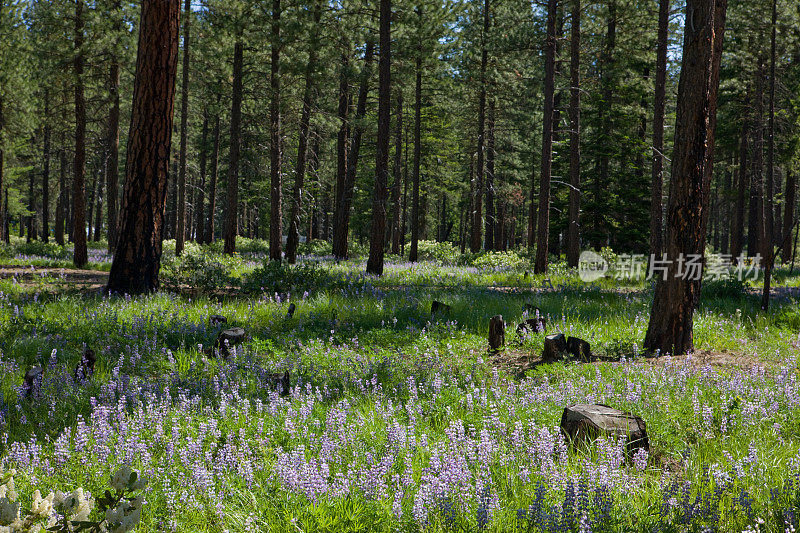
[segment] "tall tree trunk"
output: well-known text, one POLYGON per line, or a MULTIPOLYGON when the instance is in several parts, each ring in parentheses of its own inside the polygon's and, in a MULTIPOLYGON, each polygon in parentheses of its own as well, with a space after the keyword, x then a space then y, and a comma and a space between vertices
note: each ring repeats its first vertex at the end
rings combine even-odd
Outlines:
POLYGON ((600 135, 597 142, 599 152, 593 190, 595 211, 592 215, 593 223, 594 245, 599 246, 605 245, 609 239, 607 228, 606 206, 602 202, 602 193, 609 185, 609 178, 611 151, 614 144, 611 137, 613 133, 612 114, 614 82, 614 53, 616 45, 617 8, 616 0, 609 0, 606 38, 600 59, 600 82, 601 102, 598 108, 598 121, 600 125, 600 135))
POLYGON ((89 241, 93 240, 93 219, 96 195, 97 185, 100 178, 101 171, 99 167, 94 175, 94 178, 88 186, 88 190, 87 215, 87 240, 89 241))
POLYGON ((196 234, 196 240, 198 244, 202 244, 206 242, 204 218, 205 214, 205 194, 208 151, 208 110, 206 107, 203 112, 203 123, 202 128, 199 159, 200 159, 200 172, 194 209, 196 234))
MULTIPOLYGON (((107 144, 108 156, 106 176, 106 203, 108 250, 113 251, 115 247, 118 223, 118 210, 119 154, 120 122, 120 100, 119 96, 120 70, 119 58, 116 49, 111 54, 109 73, 109 90, 111 98, 111 105, 108 120, 108 133, 107 144)), ((122 29, 122 23, 120 11, 122 3, 118 0, 113 4, 114 16, 114 25, 113 29, 114 35, 118 35, 122 29)))
POLYGON ((34 169, 31 169, 29 176, 28 201, 28 208, 29 214, 27 217, 27 236, 26 241, 29 243, 36 238, 36 217, 37 213, 36 204, 35 188, 36 182, 36 173, 34 169))
MULTIPOLYGON (((93 241, 98 242, 101 240, 103 201, 103 185, 104 179, 98 179, 96 184, 95 201, 95 215, 93 241)), ((103 174, 107 172, 107 168, 103 168, 103 174)), ((104 164, 106 158, 104 156, 104 164)))
POLYGON ((188 114, 190 59, 191 0, 185 0, 183 28, 183 49, 182 72, 181 104, 180 140, 179 157, 177 210, 176 219, 175 251, 177 255, 182 255, 186 234, 186 178, 187 156, 188 114))
POLYGON ((796 186, 795 177, 790 167, 787 166, 786 173, 786 191, 784 211, 784 217, 783 228, 784 230, 782 252, 782 260, 784 264, 789 262, 792 256, 793 252, 791 245, 791 237, 792 229, 795 223, 795 217, 794 213, 796 198, 796 186))
POLYGON ((403 118, 403 97, 402 88, 398 88, 397 117, 395 135, 395 152, 393 174, 394 172, 394 183, 392 189, 392 200, 393 206, 391 236, 391 254, 400 255, 400 248, 401 230, 400 226, 401 218, 401 192, 402 170, 402 140, 403 118))
MULTIPOLYGON (((418 51, 415 68, 416 72, 415 79, 414 129, 413 134, 414 140, 412 171, 412 198, 410 226, 411 232, 411 238, 409 256, 409 262, 416 262, 418 259, 418 244, 420 237, 420 175, 421 153, 421 111, 422 61, 420 52, 418 51)), ((480 193, 476 195, 480 205, 480 193)))
POLYGON ((535 173, 536 168, 535 153, 535 149, 532 152, 533 155, 531 163, 531 181, 529 203, 527 233, 527 245, 530 251, 532 250, 535 244, 536 234, 537 212, 537 207, 536 185, 537 181, 535 173))
POLYGON ((376 179, 373 200, 373 208, 370 241, 370 249, 366 272, 380 276, 383 272, 384 263, 385 236, 387 217, 387 191, 389 171, 389 163, 391 92, 391 52, 390 48, 391 36, 391 0, 380 0, 379 73, 378 122, 376 157, 376 179))
POLYGON ((238 229, 238 190, 241 118, 243 61, 243 45, 241 33, 237 37, 234 48, 233 75, 233 81, 231 113, 228 179, 227 182, 225 220, 224 253, 230 255, 235 254, 235 246, 238 229))
POLYGON ((50 95, 49 90, 47 87, 44 94, 45 106, 44 112, 45 122, 44 126, 43 157, 42 190, 42 241, 46 243, 49 241, 49 224, 50 182, 50 167, 51 145, 51 129, 49 113, 50 95))
MULTIPOLYGON (((4 100, 3 95, 4 94, 0 93, 0 202, 3 198, 4 187, 4 171, 5 153, 4 149, 5 131, 4 100)), ((3 204, 0 208, 0 240, 6 241, 7 236, 6 223, 5 223, 7 215, 7 205, 3 204)))
POLYGON ((299 132, 298 151, 290 217, 290 225, 286 248, 286 257, 289 264, 294 264, 296 260, 299 237, 301 202, 305 176, 310 119, 312 103, 312 92, 314 87, 317 65, 317 58, 319 42, 317 29, 321 20, 322 8, 321 0, 316 0, 314 11, 314 22, 311 39, 309 45, 309 56, 305 76, 306 76, 299 132))
POLYGON ((573 0, 571 8, 570 65, 570 107, 569 111, 570 119, 570 157, 569 170, 571 187, 569 191, 569 219, 567 253, 567 265, 572 268, 577 268, 579 260, 580 248, 580 139, 580 39, 581 9, 580 0, 573 0))
POLYGON ((56 207, 55 228, 55 233, 54 237, 57 244, 64 246, 64 237, 67 197, 67 160, 65 144, 65 140, 62 132, 61 145, 59 152, 60 161, 59 164, 59 194, 56 207))
POLYGON ((766 254, 766 229, 765 188, 764 184, 763 163, 764 130, 763 111, 763 85, 764 79, 763 58, 759 57, 757 65, 755 89, 755 108, 753 130, 753 155, 752 160, 753 172, 752 177, 753 191, 755 198, 755 219, 751 226, 753 230, 753 249, 748 252, 752 255, 760 254, 762 267, 766 254))
POLYGON ((548 262, 550 187, 552 163, 553 118, 554 106, 554 80, 555 68, 557 0, 548 0, 547 23, 547 33, 545 45, 544 109, 543 114, 542 149, 538 218, 538 230, 536 256, 534 270, 536 274, 546 273, 548 262))
POLYGON ((485 193, 484 192, 485 209, 485 225, 484 248, 487 250, 496 250, 495 241, 495 233, 494 229, 496 222, 496 218, 495 205, 496 201, 495 188, 495 120, 496 104, 494 96, 490 96, 488 104, 486 158, 485 193))
POLYGON ((281 5, 280 0, 273 0, 272 5, 271 45, 270 86, 271 91, 270 114, 270 202, 271 206, 270 219, 270 234, 269 255, 270 260, 280 262, 282 258, 282 151, 282 131, 280 107, 281 99, 280 74, 280 54, 281 42, 280 29, 281 5))
POLYGON ((767 167, 765 203, 765 238, 764 242, 765 252, 765 268, 761 307, 764 311, 769 307, 771 276, 774 260, 774 241, 775 237, 774 226, 775 213, 773 197, 775 192, 774 181, 775 146, 774 142, 775 122, 775 73, 776 51, 777 5, 777 0, 772 0, 771 34, 771 45, 769 73, 769 105, 767 151, 767 167))
POLYGON ((363 130, 362 120, 365 115, 371 70, 371 65, 374 47, 374 43, 371 38, 367 42, 364 58, 365 62, 360 84, 352 139, 347 159, 345 178, 340 196, 339 202, 336 208, 334 231, 333 254, 337 259, 346 259, 348 255, 348 241, 350 214, 363 130))
MULTIPOLYGON (((338 210, 341 202, 347 178, 347 167, 350 143, 349 112, 350 105, 349 78, 349 44, 345 43, 345 50, 341 54, 340 76, 339 83, 338 117, 340 121, 340 126, 337 136, 337 170, 333 212, 333 225, 331 238, 334 248, 338 246, 337 241, 338 233, 336 227, 338 220, 338 210)), ((326 229, 326 237, 328 232, 326 229)))
POLYGON ((477 161, 475 180, 473 191, 473 212, 470 248, 472 253, 480 252, 481 241, 482 207, 481 197, 484 191, 484 166, 485 124, 487 89, 488 42, 490 26, 490 0, 484 0, 483 19, 483 28, 481 40, 480 81, 478 109, 477 161))
POLYGON ((670 0, 660 0, 656 57, 656 67, 655 90, 653 118, 653 144, 650 225, 650 252, 652 257, 660 258, 662 251, 662 199, 664 155, 664 129, 667 56, 670 0))
POLYGON ((107 292, 133 294, 153 291, 158 288, 163 232, 163 223, 168 173, 178 56, 180 5, 177 1, 142 0, 136 71, 127 154, 126 176, 117 245, 107 287, 107 292))
POLYGON ((710 172, 707 167, 713 148, 713 127, 715 118, 719 62, 715 61, 716 52, 722 45, 726 0, 687 0, 686 18, 694 23, 685 25, 681 72, 677 98, 677 108, 674 149, 668 206, 665 250, 668 261, 666 276, 657 278, 649 324, 644 343, 646 350, 666 353, 681 354, 693 349, 693 313, 697 304, 703 272, 678 276, 679 256, 698 258, 701 266, 704 259, 706 213, 709 203, 708 193, 710 172))
POLYGON ((84 66, 84 53, 83 49, 84 29, 83 0, 77 0, 75 6, 74 47, 75 55, 73 63, 76 79, 74 89, 75 111, 75 145, 73 189, 73 232, 74 250, 73 263, 79 268, 85 266, 88 261, 88 256, 86 238, 85 174, 85 154, 86 117, 83 74, 84 66))
MULTIPOLYGON (((732 177, 733 171, 726 168, 724 176, 723 188, 722 192, 721 239, 720 253, 727 255, 729 252, 729 248, 732 217, 731 218, 732 177)), ((734 163, 731 158, 731 169, 734 163)))
POLYGON ((220 117, 217 111, 213 132, 213 143, 211 159, 211 171, 209 187, 209 201, 206 224, 205 237, 205 242, 210 244, 214 242, 215 238, 215 217, 217 197, 217 189, 219 161, 220 129, 220 117))

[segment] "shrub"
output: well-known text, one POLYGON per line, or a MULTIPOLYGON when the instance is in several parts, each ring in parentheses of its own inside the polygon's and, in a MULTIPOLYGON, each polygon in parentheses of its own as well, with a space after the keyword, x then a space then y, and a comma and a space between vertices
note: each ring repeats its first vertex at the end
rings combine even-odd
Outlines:
POLYGON ((242 286, 242 291, 252 293, 265 292, 269 294, 276 293, 282 294, 324 287, 330 283, 330 272, 326 269, 313 263, 304 262, 292 265, 266 260, 261 266, 245 277, 242 286))
POLYGON ((315 239, 310 241, 298 244, 298 253, 302 255, 324 256, 328 256, 332 254, 332 245, 327 240, 315 239))
POLYGON ((703 282, 701 289, 701 296, 704 298, 730 299, 739 299, 746 296, 748 285, 744 282, 736 278, 730 278, 726 279, 718 279, 703 282))
POLYGON ((36 240, 29 242, 19 242, 13 246, 14 253, 21 255, 34 256, 39 256, 56 260, 67 260, 72 258, 72 252, 64 246, 59 245, 55 243, 46 243, 36 240))
POLYGON ((450 242, 422 241, 418 241, 418 256, 419 260, 437 261, 444 265, 456 265, 460 256, 460 250, 450 242))
POLYGON ((529 266, 529 261, 512 251, 506 252, 486 252, 477 256, 472 262, 472 265, 480 269, 489 270, 497 272, 500 271, 519 270, 529 266))
POLYGON ((187 250, 180 258, 173 258, 162 264, 161 276, 162 282, 166 287, 177 288, 183 285, 206 292, 213 292, 236 284, 238 280, 230 274, 231 270, 230 261, 225 261, 220 255, 198 251, 194 252, 187 250))

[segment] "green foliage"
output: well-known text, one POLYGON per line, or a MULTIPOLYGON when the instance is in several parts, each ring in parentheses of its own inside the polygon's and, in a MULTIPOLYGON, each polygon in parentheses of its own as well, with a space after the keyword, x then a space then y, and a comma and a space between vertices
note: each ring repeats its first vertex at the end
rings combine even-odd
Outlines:
POLYGON ((447 242, 431 241, 422 240, 418 242, 418 257, 420 261, 436 261, 444 265, 454 265, 458 263, 461 256, 459 249, 451 243, 447 242))
POLYGON ((187 250, 178 258, 171 258, 163 262, 159 277, 165 287, 175 289, 185 286, 205 292, 213 292, 236 285, 238 281, 231 273, 231 263, 236 261, 221 255, 203 251, 187 250))
POLYGON ((711 299, 730 300, 737 301, 747 296, 748 285, 741 280, 731 277, 732 278, 703 281, 701 289, 701 298, 706 299, 711 299))
POLYGON ((242 290, 247 293, 281 294, 317 290, 329 286, 331 279, 330 271, 314 263, 303 263, 292 265, 279 263, 274 261, 265 260, 263 265, 245 277, 242 283, 242 290))

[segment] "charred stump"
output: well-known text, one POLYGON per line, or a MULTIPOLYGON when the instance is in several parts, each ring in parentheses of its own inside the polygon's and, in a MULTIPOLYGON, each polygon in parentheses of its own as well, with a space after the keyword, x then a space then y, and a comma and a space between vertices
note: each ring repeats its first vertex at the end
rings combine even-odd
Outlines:
POLYGON ((589 342, 577 337, 569 337, 567 341, 567 350, 573 358, 577 359, 582 362, 590 362, 591 358, 591 348, 589 342))
POLYGON ((505 345, 505 323, 501 314, 490 318, 489 329, 489 346, 491 351, 496 352, 500 350, 505 345))
POLYGON ((88 380, 93 376, 96 360, 96 356, 92 348, 86 347, 83 353, 80 361, 76 367, 74 373, 74 380, 77 384, 88 380))
POLYGON ((564 409, 561 420, 560 427, 565 438, 574 444, 580 441, 589 443, 599 437, 604 435, 617 437, 623 434, 626 438, 626 452, 630 458, 639 448, 649 452, 649 442, 646 430, 646 423, 642 418, 610 407, 602 404, 577 404, 564 409))
POLYGON ((561 359, 563 355, 567 350, 567 344, 565 336, 561 333, 549 335, 545 336, 544 346, 541 359, 543 363, 550 363, 555 362, 561 359))

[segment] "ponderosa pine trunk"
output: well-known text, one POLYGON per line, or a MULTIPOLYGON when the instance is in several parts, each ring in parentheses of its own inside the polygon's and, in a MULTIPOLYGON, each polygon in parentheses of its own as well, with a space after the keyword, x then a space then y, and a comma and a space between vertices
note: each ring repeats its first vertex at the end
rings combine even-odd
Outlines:
POLYGON ((674 147, 667 214, 667 227, 665 249, 668 264, 665 276, 657 276, 655 292, 644 347, 651 352, 682 354, 693 349, 693 315, 699 296, 706 238, 704 221, 709 204, 707 180, 711 173, 707 168, 713 148, 711 128, 716 120, 710 115, 716 111, 718 72, 719 64, 715 59, 716 48, 721 51, 724 23, 726 0, 687 0, 686 18, 694 23, 685 25, 681 72, 678 90, 674 147), (700 267, 696 274, 678 275, 680 256, 699 259, 700 267))
POLYGON ((74 89, 75 127, 75 149, 73 169, 73 201, 72 220, 74 249, 73 262, 79 269, 88 263, 88 255, 86 237, 85 173, 86 148, 85 144, 86 126, 86 117, 83 74, 84 66, 84 52, 83 48, 84 32, 83 0, 77 0, 75 5, 74 48, 75 56, 73 60, 73 66, 76 79, 74 89))
MULTIPOLYGON (((4 149, 5 131, 4 102, 3 94, 0 92, 0 203, 3 199, 4 187, 4 171, 5 153, 4 149)), ((6 241, 6 236, 5 222, 7 214, 7 209, 4 203, 0 208, 0 240, 6 241)))
POLYGON ((64 246, 64 238, 66 211, 67 195, 67 160, 65 144, 66 144, 63 132, 61 138, 61 147, 59 151, 59 194, 56 207, 55 228, 55 233, 54 238, 57 244, 64 246))
POLYGON ((775 218, 773 197, 775 192, 774 184, 775 150, 774 138, 775 126, 775 73, 776 51, 777 5, 777 0, 772 0, 771 34, 771 45, 769 75, 769 97, 767 153, 767 169, 765 203, 765 255, 764 259, 765 263, 764 281, 762 295, 761 308, 766 311, 769 307, 771 276, 774 260, 775 218))
MULTIPOLYGON (((116 243, 118 224, 118 211, 117 207, 118 197, 119 169, 120 110, 119 86, 120 82, 120 64, 116 49, 111 54, 109 70, 109 88, 111 103, 108 120, 107 154, 106 189, 106 205, 108 250, 113 252, 116 243)), ((115 35, 119 34, 122 28, 121 14, 114 13, 115 20, 113 30, 115 35)), ((121 2, 116 1, 113 8, 116 13, 121 9, 121 2)))
POLYGON ((316 73, 319 42, 317 28, 321 20, 322 8, 321 0, 316 0, 314 11, 314 26, 309 44, 308 61, 306 67, 303 101, 299 130, 298 151, 295 174, 295 178, 290 215, 290 224, 285 253, 288 263, 292 264, 296 262, 299 239, 302 192, 305 178, 312 99, 316 73))
POLYGON ((397 117, 395 135, 395 147, 394 166, 393 170, 394 176, 394 183, 392 189, 392 201, 393 205, 391 235, 391 254, 400 255, 401 225, 401 192, 402 170, 402 151, 403 107, 403 101, 402 88, 398 89, 397 112, 397 117))
POLYGON ((209 202, 207 214, 205 236, 205 242, 210 244, 214 242, 215 238, 215 218, 217 197, 219 158, 220 132, 220 119, 219 112, 216 113, 213 133, 213 143, 211 159, 211 171, 209 187, 209 202))
POLYGON ((195 237, 198 244, 202 244, 206 242, 205 237, 205 226, 204 222, 205 210, 205 193, 207 169, 208 151, 208 110, 206 107, 203 112, 203 123, 201 133, 200 151, 199 155, 200 163, 200 172, 195 203, 194 213, 195 217, 195 237))
POLYGON ((344 43, 340 59, 341 63, 340 68, 338 103, 338 117, 340 125, 337 135, 337 164, 336 185, 334 193, 334 201, 332 217, 332 227, 328 227, 330 232, 326 231, 326 239, 328 233, 331 233, 332 244, 334 249, 338 246, 337 241, 338 234, 336 228, 338 217, 338 207, 341 202, 347 177, 347 167, 350 142, 349 111, 351 100, 349 86, 349 43, 344 43))
MULTIPOLYGON (((414 124, 413 139, 414 143, 412 169, 412 195, 410 224, 411 238, 409 256, 409 262, 418 262, 418 245, 420 237, 420 175, 421 153, 421 113, 422 59, 418 50, 415 68, 416 69, 415 82, 414 124)), ((476 196, 480 205, 480 194, 476 196)))
POLYGON ((786 179, 784 217, 783 227, 784 231, 782 249, 782 260, 784 264, 788 263, 792 256, 793 252, 791 244, 791 239, 792 229, 795 223, 795 217, 794 213, 796 198, 796 186, 795 177, 790 167, 787 166, 786 173, 786 179))
POLYGON ((570 268, 578 268, 580 249, 580 150, 580 39, 581 9, 580 0, 572 0, 571 9, 570 64, 570 106, 569 110, 570 128, 569 140, 570 144, 570 157, 569 170, 570 176, 568 232, 567 237, 567 263, 570 268))
POLYGON ((280 71, 280 58, 281 40, 280 29, 281 5, 280 0, 273 0, 272 5, 270 80, 271 97, 270 108, 270 201, 271 207, 269 237, 270 235, 269 252, 270 260, 280 262, 282 258, 282 162, 281 115, 280 104, 281 100, 280 71))
POLYGON ((225 254, 232 255, 235 251, 236 238, 238 231, 238 190, 241 118, 243 61, 243 44, 240 32, 234 46, 233 79, 231 114, 229 158, 228 179, 226 193, 224 249, 225 254))
POLYGON ((391 92, 391 50, 390 46, 391 38, 391 0, 380 0, 379 39, 379 74, 378 119, 376 157, 376 176, 370 237, 370 250, 366 269, 367 273, 380 276, 383 272, 384 262, 385 237, 387 217, 387 201, 389 169, 389 163, 391 92))
POLYGON ((490 96, 488 104, 487 125, 486 160, 486 167, 484 199, 485 204, 484 231, 484 250, 496 250, 495 242, 496 208, 495 181, 495 120, 496 104, 494 96, 490 96))
POLYGON ((187 156, 188 116, 188 110, 190 54, 191 0, 185 0, 183 27, 183 49, 182 72, 180 136, 177 200, 175 247, 175 255, 182 255, 186 234, 186 178, 187 156))
POLYGON ((653 119, 653 142, 650 219, 650 252, 652 257, 660 258, 662 251, 662 201, 664 154, 664 131, 666 88, 667 53, 668 41, 670 0, 660 0, 657 41, 655 89, 653 119))
POLYGON ((477 162, 473 195, 472 229, 470 243, 470 252, 475 253, 480 252, 481 244, 482 220, 483 216, 482 209, 482 197, 484 192, 485 124, 487 92, 488 37, 490 26, 490 0, 484 0, 483 19, 483 30, 481 36, 480 82, 478 104, 477 162))
POLYGON ((170 146, 173 122, 175 89, 178 57, 180 2, 172 0, 142 0, 136 70, 127 153, 126 174, 118 238, 107 289, 109 293, 130 294, 150 292, 158 289, 163 232, 163 222, 168 178, 170 146))
MULTIPOLYGON (((535 246, 537 217, 536 186, 537 181, 535 173, 536 167, 535 155, 533 155, 531 163, 531 182, 529 196, 528 224, 527 229, 527 245, 530 251, 535 246)), ((531 152, 535 154, 535 149, 531 152)))
POLYGON ((545 64, 542 148, 538 216, 538 229, 534 270, 536 274, 546 273, 548 263, 550 187, 551 178, 554 100, 554 85, 556 42, 556 28, 557 0, 548 0, 547 19, 547 31, 545 45, 545 64))
POLYGON ((45 121, 44 125, 43 156, 42 191, 42 241, 46 243, 49 242, 49 213, 50 191, 50 168, 51 146, 51 128, 49 116, 50 108, 50 96, 49 89, 46 88, 44 95, 44 111, 45 121))
POLYGON ((348 243, 350 214, 363 132, 363 118, 365 114, 371 73, 371 66, 374 47, 374 42, 371 38, 367 40, 364 59, 365 63, 362 72, 353 131, 347 159, 345 179, 343 184, 339 202, 336 208, 334 230, 333 255, 338 259, 346 259, 348 255, 348 243))

